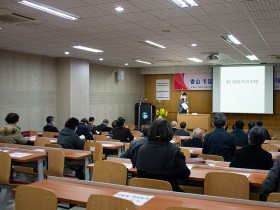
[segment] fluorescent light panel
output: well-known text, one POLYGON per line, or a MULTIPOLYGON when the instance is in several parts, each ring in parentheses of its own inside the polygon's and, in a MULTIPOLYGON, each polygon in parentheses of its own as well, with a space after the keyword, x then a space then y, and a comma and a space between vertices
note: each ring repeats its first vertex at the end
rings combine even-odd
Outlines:
POLYGON ((164 46, 151 41, 147 40, 145 42, 149 44, 163 49, 167 47, 164 46))
POLYGON ((188 58, 188 60, 190 60, 194 62, 204 62, 202 60, 195 58, 188 58))
POLYGON ((78 49, 92 52, 99 53, 103 52, 104 51, 92 48, 82 46, 78 45, 79 46, 74 46, 72 47, 78 49))
POLYGON ((241 43, 237 38, 232 35, 228 35, 228 39, 233 43, 237 45, 240 45, 241 43))
POLYGON ((114 9, 119 12, 125 11, 124 10, 124 8, 120 6, 119 6, 114 9))
POLYGON ((134 60, 137 62, 146 64, 150 64, 152 63, 140 60, 134 60))
POLYGON ((246 57, 250 60, 252 61, 259 60, 255 55, 247 55, 246 57))
POLYGON ((77 16, 66 12, 50 6, 35 2, 36 1, 25 0, 21 0, 23 1, 19 1, 18 3, 31 7, 35 9, 36 9, 52 14, 66 19, 75 20, 79 19, 80 17, 77 16))
POLYGON ((198 4, 192 0, 172 0, 174 3, 183 8, 185 7, 189 7, 198 6, 198 4))

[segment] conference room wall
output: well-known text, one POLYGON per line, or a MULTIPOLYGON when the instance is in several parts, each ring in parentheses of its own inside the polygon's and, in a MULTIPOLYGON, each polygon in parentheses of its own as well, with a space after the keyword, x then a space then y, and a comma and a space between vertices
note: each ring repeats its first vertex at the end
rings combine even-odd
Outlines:
POLYGON ((109 119, 110 123, 114 120, 121 116, 125 118, 127 123, 134 123, 134 109, 135 105, 138 101, 144 97, 144 77, 140 73, 140 69, 136 68, 118 68, 114 67, 92 64, 90 66, 89 92, 90 92, 89 102, 90 106, 90 115, 95 117, 95 124, 100 124, 103 120, 105 118, 109 119), (116 81, 116 73, 117 69, 124 70, 124 81, 116 81))
MULTIPOLYGON (((169 72, 169 74, 156 74, 158 68, 154 68, 149 72, 153 72, 153 69, 155 69, 154 74, 145 74, 145 83, 144 87, 145 91, 145 97, 149 102, 159 106, 165 108, 170 112, 167 118, 170 121, 177 120, 177 116, 178 100, 182 91, 175 91, 173 85, 174 77, 174 73, 169 72), (170 79, 170 100, 166 101, 160 101, 156 100, 156 79, 170 79)), ((280 128, 280 91, 274 91, 274 115, 250 114, 226 114, 228 118, 228 123, 230 126, 233 125, 236 120, 243 120, 246 124, 250 121, 262 120, 264 122, 264 126, 268 128, 280 128)), ((190 104, 190 113, 212 113, 212 91, 198 91, 187 91, 188 97, 190 104)), ((206 71, 206 68, 201 69, 193 67, 189 69, 195 69, 196 72, 202 71, 206 71)), ((176 67, 163 67, 163 71, 168 68, 176 72, 176 67)), ((144 71, 141 72, 144 73, 144 71)))
POLYGON ((14 112, 18 113, 20 117, 19 124, 22 130, 27 130, 31 129, 36 130, 42 130, 42 129, 46 122, 45 120, 47 115, 52 115, 56 118, 57 114, 56 103, 56 91, 57 87, 56 82, 56 59, 44 56, 39 56, 25 53, 15 52, 4 50, 0 50, 0 98, 1 96, 0 105, 0 125, 6 124, 5 119, 7 113, 14 112))

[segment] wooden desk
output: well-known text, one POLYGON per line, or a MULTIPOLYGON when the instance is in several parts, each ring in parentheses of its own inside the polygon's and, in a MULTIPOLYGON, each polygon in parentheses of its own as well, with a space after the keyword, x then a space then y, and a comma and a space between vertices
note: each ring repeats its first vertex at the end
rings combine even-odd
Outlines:
MULTIPOLYGON (((30 144, 34 145, 34 143, 36 139, 36 137, 29 137, 28 142, 30 144)), ((57 138, 49 138, 52 145, 53 144, 57 144, 57 138)), ((45 137, 43 138, 47 138, 49 137, 45 137)), ((39 138, 41 138, 40 136, 39 138)))
POLYGON ((195 114, 197 115, 189 114, 177 114, 177 122, 179 126, 181 122, 186 122, 187 124, 187 128, 190 129, 200 128, 207 129, 207 133, 208 131, 209 133, 211 124, 210 119, 210 114, 195 114))
POLYGON ((37 161, 38 181, 44 179, 44 170, 43 161, 47 156, 46 152, 42 151, 34 151, 26 149, 10 148, 0 148, 1 151, 5 151, 9 153, 9 154, 16 153, 26 153, 30 154, 30 155, 22 157, 11 157, 12 161, 12 162, 25 163, 35 161, 37 161))
POLYGON ((119 158, 121 154, 124 150, 124 143, 122 142, 118 142, 108 141, 110 140, 106 141, 98 141, 98 140, 95 142, 100 143, 101 143, 103 147, 103 149, 114 150, 118 150, 118 156, 119 158))
POLYGON ((48 179, 33 183, 30 185, 53 190, 57 196, 58 201, 85 206, 90 195, 93 194, 108 195, 112 196, 119 192, 126 192, 149 195, 153 195, 154 197, 142 206, 137 206, 136 210, 164 210, 168 207, 174 206, 213 210, 221 209, 234 210, 271 210, 280 208, 280 204, 255 201, 242 200, 238 199, 224 198, 211 196, 197 195, 185 193, 172 192, 168 191, 148 189, 126 186, 116 185, 103 183, 74 180, 62 178, 48 177, 48 179))

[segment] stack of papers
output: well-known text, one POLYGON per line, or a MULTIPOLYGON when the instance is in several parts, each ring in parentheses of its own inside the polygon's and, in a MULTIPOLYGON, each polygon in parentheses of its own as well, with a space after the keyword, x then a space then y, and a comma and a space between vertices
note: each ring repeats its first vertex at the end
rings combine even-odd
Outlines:
POLYGON ((147 202, 155 196, 150 195, 149 197, 149 195, 137 194, 125 192, 118 192, 118 193, 113 196, 116 197, 128 200, 133 202, 135 205, 140 206, 141 206, 147 202))
POLYGON ((11 153, 10 156, 15 158, 19 158, 24 157, 31 155, 30 153, 26 153, 14 152, 16 153, 11 153))
POLYGON ((121 163, 126 166, 127 170, 128 169, 132 168, 132 164, 125 163, 121 163))

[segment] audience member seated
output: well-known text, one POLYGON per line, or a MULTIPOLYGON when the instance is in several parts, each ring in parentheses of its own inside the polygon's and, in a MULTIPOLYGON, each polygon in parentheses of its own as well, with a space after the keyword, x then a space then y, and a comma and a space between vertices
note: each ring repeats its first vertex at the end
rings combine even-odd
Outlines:
MULTIPOLYGON (((267 129, 263 128, 265 130, 266 134, 266 140, 271 140, 270 134, 269 133, 267 129)), ((256 121, 256 126, 263 127, 263 122, 261 121, 256 121)))
POLYGON ((114 129, 113 127, 112 134, 112 138, 115 139, 120 140, 122 142, 131 142, 134 138, 134 137, 131 133, 129 129, 124 127, 125 119, 121 117, 119 117, 116 122, 117 124, 117 125, 114 129))
POLYGON ((239 120, 237 120, 234 125, 234 129, 231 133, 234 137, 235 145, 239 147, 244 147, 248 145, 248 135, 243 131, 244 123, 243 121, 239 120))
POLYGON ((215 129, 211 132, 205 135, 204 140, 204 144, 202 152, 204 154, 218 155, 224 157, 224 160, 230 162, 236 150, 236 148, 233 135, 229 133, 225 130, 223 126, 227 125, 227 120, 226 116, 222 113, 218 113, 213 116, 212 121, 212 122, 215 127, 215 129))
POLYGON ((54 118, 53 116, 49 116, 46 118, 47 124, 48 125, 44 126, 43 131, 48 132, 59 132, 57 128, 57 127, 54 126, 54 118))
POLYGON ((190 133, 186 131, 186 123, 185 122, 181 122, 180 124, 180 128, 182 129, 177 129, 174 133, 174 135, 181 136, 190 136, 190 133))
POLYGON ((185 147, 189 147, 202 148, 203 146, 203 133, 202 129, 198 128, 195 128, 193 131, 193 138, 192 138, 189 140, 187 140, 183 141, 183 146, 185 147))
POLYGON ((75 131, 77 135, 81 138, 81 136, 84 136, 86 140, 91 140, 93 139, 93 135, 92 134, 87 126, 88 124, 88 120, 85 118, 83 118, 80 122, 78 126, 77 127, 76 131, 75 131))
POLYGON ((171 127, 174 135, 175 131, 176 133, 177 127, 177 122, 176 121, 172 121, 171 123, 171 127))
MULTIPOLYGON (((61 145, 63 149, 83 150, 85 141, 80 139, 78 135, 75 132, 75 130, 79 124, 79 120, 75 118, 70 118, 66 121, 65 126, 61 131, 60 131, 58 136, 57 143, 61 145)), ((76 177, 79 179, 84 179, 85 177, 83 169, 84 161, 85 160, 83 160, 75 162, 75 164, 69 164, 68 166, 73 170, 76 172, 76 177)))
POLYGON ((103 124, 101 124, 97 126, 96 125, 95 132, 95 133, 100 134, 102 132, 109 132, 113 129, 110 127, 108 127, 109 121, 108 119, 104 119, 102 123, 103 124))
POLYGON ((254 127, 255 127, 255 122, 251 121, 248 123, 248 132, 247 132, 248 134, 250 130, 254 127))
POLYGON ((95 119, 94 117, 89 117, 88 123, 87 127, 88 127, 90 132, 93 133, 95 133, 95 127, 97 127, 93 124, 95 119))
POLYGON ((274 162, 273 166, 270 170, 267 176, 263 182, 262 184, 263 192, 267 195, 273 192, 280 192, 280 156, 278 156, 274 162))
MULTIPOLYGON (((129 148, 123 153, 122 153, 120 157, 123 158, 127 158, 131 159, 132 163, 134 163, 136 162, 137 152, 139 147, 140 147, 148 141, 147 134, 148 136, 148 130, 150 126, 151 125, 145 125, 143 128, 143 133, 144 137, 141 139, 132 141, 130 144, 129 148)), ((135 166, 136 165, 132 166, 135 167, 135 166)))
POLYGON ((112 136, 112 131, 116 126, 117 128, 117 120, 113 120, 112 124, 111 122, 112 128, 112 129, 109 133, 110 136, 112 136))
POLYGON ((186 165, 185 160, 185 155, 181 152, 179 147, 170 143, 173 137, 173 133, 170 124, 165 120, 158 120, 160 119, 154 121, 148 130, 148 141, 139 148, 137 154, 136 163, 132 163, 137 167, 138 177, 143 178, 147 178, 163 180, 170 182, 174 191, 182 191, 179 186, 177 179, 184 180, 188 180, 189 174, 190 176, 190 171, 186 165))
POLYGON ((9 140, 11 143, 16 144, 25 144, 28 142, 28 138, 27 137, 23 137, 22 133, 21 135, 20 127, 17 125, 19 121, 19 115, 15 113, 10 113, 6 116, 5 121, 8 123, 5 125, 0 127, 0 144, 2 140, 3 141, 9 140))
POLYGON ((272 155, 268 152, 263 149, 262 149, 261 145, 264 143, 266 136, 265 130, 261 127, 255 126, 250 130, 249 135, 249 141, 250 141, 249 145, 238 150, 236 152, 229 167, 246 168, 252 169, 269 170, 272 166, 273 164, 272 155))

